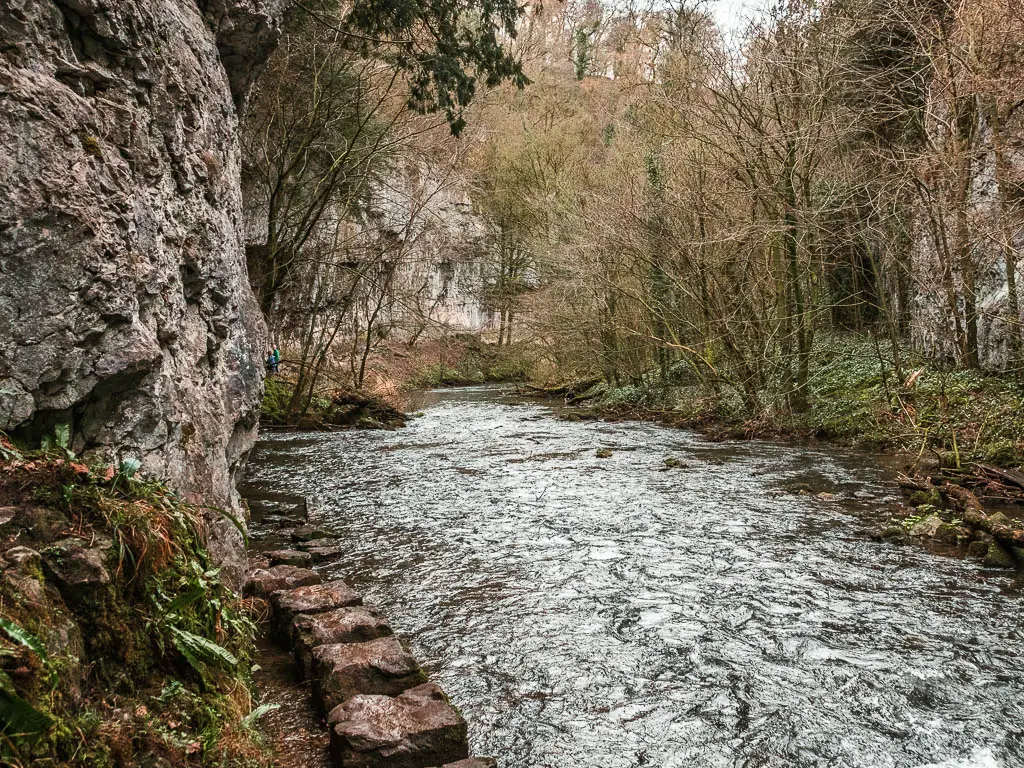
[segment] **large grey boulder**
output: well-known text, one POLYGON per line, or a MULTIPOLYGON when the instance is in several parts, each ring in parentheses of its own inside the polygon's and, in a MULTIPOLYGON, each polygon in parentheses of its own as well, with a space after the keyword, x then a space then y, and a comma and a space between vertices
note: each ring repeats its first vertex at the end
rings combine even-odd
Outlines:
POLYGON ((328 712, 351 697, 360 694, 372 694, 394 696, 428 681, 415 660, 394 636, 386 636, 364 643, 346 643, 323 645, 312 649, 311 679, 314 699, 323 712, 328 712))
MULTIPOLYGON (((243 516, 234 488, 257 426, 266 330, 247 280, 244 257, 237 111, 253 78, 274 45, 285 0, 5 0, 0 11, 0 276, 0 429, 34 442, 63 422, 71 425, 74 451, 109 462, 135 456, 152 475, 167 479, 190 499, 243 516)), ((210 546, 229 580, 240 585, 244 564, 242 535, 222 514, 210 512, 210 546)))
POLYGON ((341 768, 425 768, 468 759, 467 723, 449 702, 440 687, 433 683, 426 683, 395 697, 359 695, 334 708, 328 715, 332 757, 341 768))
POLYGON ((376 608, 369 606, 352 606, 317 614, 296 616, 291 627, 291 642, 301 671, 306 678, 310 675, 312 660, 312 650, 319 646, 340 643, 359 643, 394 634, 387 620, 376 608))

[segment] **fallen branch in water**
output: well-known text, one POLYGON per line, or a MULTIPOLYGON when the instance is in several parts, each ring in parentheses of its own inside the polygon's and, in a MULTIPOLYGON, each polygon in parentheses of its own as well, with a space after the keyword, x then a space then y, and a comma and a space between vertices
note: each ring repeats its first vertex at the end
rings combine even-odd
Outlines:
POLYGON ((898 480, 900 486, 906 490, 930 492, 936 489, 956 507, 965 523, 976 529, 986 532, 1002 543, 1017 546, 1024 546, 1024 531, 1005 524, 987 514, 975 494, 960 485, 947 481, 937 486, 928 478, 914 478, 901 476, 898 480))
POLYGON ((603 377, 594 377, 579 381, 546 387, 540 387, 528 384, 523 387, 527 392, 536 395, 548 397, 554 397, 573 398, 578 397, 590 390, 603 381, 603 377))

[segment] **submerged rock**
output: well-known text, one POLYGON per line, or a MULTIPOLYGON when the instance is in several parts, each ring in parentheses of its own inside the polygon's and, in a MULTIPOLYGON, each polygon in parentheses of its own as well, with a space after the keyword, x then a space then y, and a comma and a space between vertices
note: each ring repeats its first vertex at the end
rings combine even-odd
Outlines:
POLYGON ((254 597, 267 598, 274 592, 319 584, 323 581, 321 576, 310 570, 288 565, 278 565, 264 569, 256 569, 248 575, 243 585, 243 594, 254 597))
POLYGON ((302 673, 308 677, 310 673, 312 662, 312 650, 318 646, 339 643, 359 643, 394 634, 385 617, 373 606, 352 606, 315 614, 303 614, 295 617, 290 632, 293 648, 302 673))
POLYGON ((394 697, 358 694, 331 710, 328 716, 332 756, 337 764, 346 768, 422 768, 433 765, 443 765, 468 759, 467 723, 449 702, 437 684, 427 683, 394 697))
POLYGON ((293 520, 295 524, 304 524, 308 518, 308 511, 306 501, 300 497, 288 497, 271 499, 259 497, 255 498, 246 498, 252 519, 262 524, 269 524, 273 518, 293 520))
POLYGON ((986 558, 990 546, 990 542, 980 539, 971 542, 967 550, 967 557, 974 559, 983 560, 986 558))
POLYGON ((294 529, 291 533, 291 539, 295 542, 307 542, 319 539, 326 539, 332 537, 329 531, 313 526, 302 526, 294 529))
POLYGON ((313 548, 340 548, 344 543, 342 539, 332 537, 330 538, 319 538, 306 541, 295 542, 294 547, 298 549, 308 551, 313 548))
POLYGON ((382 637, 365 643, 346 643, 323 645, 313 649, 311 671, 314 699, 325 713, 352 697, 361 694, 396 696, 407 690, 426 682, 426 677, 415 660, 402 646, 394 635, 382 637))
POLYGON ((285 565, 303 567, 309 566, 312 562, 313 558, 311 554, 307 552, 298 550, 285 549, 265 553, 272 566, 281 565, 285 565))
POLYGON ((897 522, 890 522, 881 532, 879 536, 881 540, 894 544, 906 544, 910 542, 910 534, 902 525, 897 522))
POLYGON ((984 567, 993 568, 1012 569, 1016 567, 1018 561, 1015 555, 1016 553, 1012 552, 997 541, 992 541, 989 545, 983 563, 984 567))
POLYGON ((263 527, 277 529, 291 528, 296 526, 300 526, 306 521, 295 517, 278 515, 267 515, 259 521, 259 525, 263 527))
POLYGON ((310 555, 313 563, 320 563, 339 559, 345 554, 345 550, 340 547, 309 547, 304 550, 310 555))

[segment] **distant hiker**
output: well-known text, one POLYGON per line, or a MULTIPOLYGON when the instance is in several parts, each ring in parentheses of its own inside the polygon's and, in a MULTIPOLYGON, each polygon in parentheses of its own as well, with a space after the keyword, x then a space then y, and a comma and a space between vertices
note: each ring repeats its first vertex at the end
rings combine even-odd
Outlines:
POLYGON ((276 364, 279 364, 281 359, 279 348, 275 345, 273 352, 276 364))
POLYGON ((266 361, 266 365, 269 374, 274 375, 278 374, 278 358, 275 354, 275 350, 269 349, 266 361))

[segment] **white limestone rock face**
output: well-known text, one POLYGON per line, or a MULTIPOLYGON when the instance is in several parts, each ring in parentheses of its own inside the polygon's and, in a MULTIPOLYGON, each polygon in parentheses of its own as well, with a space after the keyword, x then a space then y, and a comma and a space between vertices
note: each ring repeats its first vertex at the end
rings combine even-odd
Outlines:
MULTIPOLYGON (((1024 222, 1018 212, 1005 227, 1002 219, 992 130, 984 117, 980 117, 973 153, 968 204, 969 225, 972 234, 971 258, 975 268, 975 292, 978 315, 978 350, 980 366, 989 370, 1001 370, 1013 365, 1010 353, 1010 333, 1024 321, 1024 317, 1010 320, 1007 273, 1002 244, 1007 239, 1017 255, 1016 281, 1020 303, 1024 301, 1024 222)), ((935 246, 935 236, 925 212, 920 210, 913 255, 915 292, 912 298, 912 340, 915 348, 931 357, 952 363, 957 361, 956 338, 942 275, 942 264, 935 246)), ((1004 193, 1010 204, 1019 208, 1024 192, 1024 114, 1019 112, 1004 128, 1003 145, 1007 164, 1004 193)), ((947 120, 947 104, 933 96, 930 100, 928 128, 934 145, 943 147, 950 139, 937 128, 943 119, 947 120)), ((962 294, 965 290, 962 272, 955 260, 950 266, 955 289, 962 294)), ((948 208, 945 237, 955 245, 954 217, 948 208)), ((940 201, 943 189, 936 187, 933 192, 940 201)), ((961 297, 958 306, 962 315, 964 309, 961 297)))
MULTIPOLYGON (((237 114, 250 84, 278 36, 278 21, 286 0, 5 0, 0 12, 0 428, 36 440, 62 422, 71 424, 74 450, 116 461, 137 456, 148 473, 168 479, 193 500, 238 511, 235 476, 254 439, 262 379, 263 321, 246 279, 242 239, 237 114)), ((211 526, 211 547, 234 578, 241 575, 242 541, 233 525, 222 520, 211 526)))

